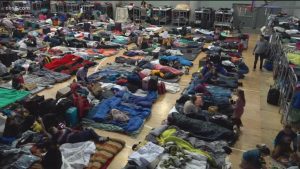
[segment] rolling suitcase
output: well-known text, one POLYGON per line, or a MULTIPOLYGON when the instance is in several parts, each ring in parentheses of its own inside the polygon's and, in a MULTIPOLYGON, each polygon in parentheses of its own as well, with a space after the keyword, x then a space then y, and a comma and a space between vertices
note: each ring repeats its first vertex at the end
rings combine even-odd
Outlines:
POLYGON ((156 76, 150 76, 150 78, 148 82, 148 90, 151 91, 157 91, 158 83, 158 77, 156 76))
POLYGON ((165 84, 164 82, 159 82, 158 84, 157 91, 158 89, 158 94, 160 94, 161 95, 166 93, 166 89, 165 84))
POLYGON ((279 89, 276 88, 271 86, 268 92, 267 99, 267 103, 271 104, 272 105, 278 105, 279 103, 280 92, 279 89))

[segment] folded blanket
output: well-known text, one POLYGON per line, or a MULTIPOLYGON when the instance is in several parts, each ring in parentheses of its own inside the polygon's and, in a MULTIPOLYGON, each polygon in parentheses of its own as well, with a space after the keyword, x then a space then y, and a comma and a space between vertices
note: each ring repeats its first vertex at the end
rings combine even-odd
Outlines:
POLYGON ((110 163, 117 154, 124 148, 125 144, 126 143, 122 140, 111 138, 110 139, 110 140, 104 143, 95 143, 96 145, 96 152, 92 155, 89 163, 87 169, 95 169, 95 168, 99 169, 103 169, 107 168, 110 163))

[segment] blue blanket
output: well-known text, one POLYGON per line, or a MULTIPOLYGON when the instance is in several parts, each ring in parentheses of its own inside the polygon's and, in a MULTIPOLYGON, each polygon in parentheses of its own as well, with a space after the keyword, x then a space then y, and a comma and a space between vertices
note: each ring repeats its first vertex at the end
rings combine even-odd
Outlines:
POLYGON ((88 116, 89 119, 93 119, 94 121, 103 123, 112 124, 120 127, 124 129, 125 133, 130 133, 134 132, 140 128, 143 124, 144 119, 145 119, 150 115, 151 111, 151 107, 153 103, 157 98, 157 92, 149 92, 147 96, 144 97, 138 96, 133 95, 133 94, 126 91, 119 91, 115 96, 108 99, 103 100, 103 101, 92 109, 88 116), (116 121, 112 120, 108 120, 107 118, 109 114, 112 109, 116 109, 127 113, 130 118, 128 122, 127 123, 123 123, 116 121))
POLYGON ((127 76, 132 73, 125 71, 119 71, 107 69, 103 69, 99 71, 94 73, 89 76, 88 75, 88 80, 91 81, 100 81, 106 83, 115 83, 117 79, 118 78, 123 75, 123 76, 127 77, 127 76))
POLYGON ((177 61, 183 66, 192 66, 193 64, 192 62, 186 59, 181 56, 161 56, 160 59, 163 59, 169 61, 177 61))

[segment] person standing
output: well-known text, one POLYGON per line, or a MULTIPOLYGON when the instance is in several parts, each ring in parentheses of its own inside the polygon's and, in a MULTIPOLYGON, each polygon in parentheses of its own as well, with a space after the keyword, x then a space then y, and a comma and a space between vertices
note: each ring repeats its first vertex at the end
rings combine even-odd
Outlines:
POLYGON ((239 89, 238 88, 237 93, 238 99, 236 101, 234 107, 233 105, 234 110, 233 112, 232 119, 235 125, 237 126, 238 130, 239 130, 242 125, 243 127, 242 123, 241 118, 244 112, 244 108, 246 103, 244 92, 243 90, 239 89))
POLYGON ((254 63, 253 70, 256 70, 256 65, 259 58, 260 60, 260 70, 262 70, 263 62, 265 55, 264 56, 266 49, 267 51, 267 44, 268 46, 267 42, 268 43, 264 38, 265 37, 261 35, 260 39, 256 44, 253 51, 253 55, 255 55, 255 58, 254 63))
POLYGON ((87 65, 82 66, 84 67, 79 68, 79 69, 76 74, 77 80, 77 81, 81 81, 88 82, 87 75, 89 66, 87 65))
POLYGON ((19 72, 15 72, 17 73, 13 74, 12 79, 12 88, 18 90, 22 89, 25 82, 23 76, 25 73, 26 72, 23 71, 19 72))

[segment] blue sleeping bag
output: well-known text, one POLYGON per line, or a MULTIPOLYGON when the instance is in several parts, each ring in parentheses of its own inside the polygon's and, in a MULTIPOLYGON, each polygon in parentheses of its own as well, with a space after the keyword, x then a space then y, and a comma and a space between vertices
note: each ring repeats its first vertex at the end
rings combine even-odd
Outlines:
POLYGON ((131 133, 136 131, 140 129, 140 128, 143 124, 144 119, 148 117, 150 115, 151 111, 151 107, 153 103, 157 98, 157 93, 155 92, 149 92, 147 96, 144 97, 138 96, 133 95, 133 94, 126 91, 121 91, 116 94, 116 96, 104 100, 99 104, 93 108, 89 114, 91 114, 91 117, 94 121, 99 122, 111 124, 121 127, 124 131, 126 133, 131 133), (128 122, 126 123, 122 123, 117 121, 111 120, 108 121, 107 117, 112 109, 116 109, 127 113, 130 118, 128 122))
POLYGON ((177 61, 183 66, 192 66, 193 64, 192 62, 186 59, 181 56, 162 56, 159 58, 164 60, 171 61, 177 61))

